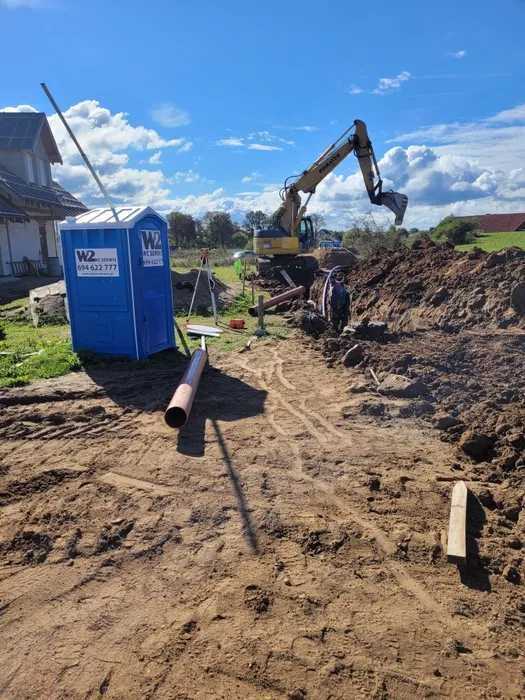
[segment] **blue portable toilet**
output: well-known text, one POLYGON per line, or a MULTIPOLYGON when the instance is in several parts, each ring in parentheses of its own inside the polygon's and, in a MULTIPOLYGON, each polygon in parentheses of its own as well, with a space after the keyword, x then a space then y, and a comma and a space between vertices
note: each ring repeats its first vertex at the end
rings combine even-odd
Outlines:
POLYGON ((126 356, 137 359, 142 359, 162 350, 175 347, 172 291, 167 230, 167 221, 150 207, 118 207, 116 211, 119 221, 115 221, 111 208, 94 209, 60 224, 64 271, 70 320, 73 350, 126 356))

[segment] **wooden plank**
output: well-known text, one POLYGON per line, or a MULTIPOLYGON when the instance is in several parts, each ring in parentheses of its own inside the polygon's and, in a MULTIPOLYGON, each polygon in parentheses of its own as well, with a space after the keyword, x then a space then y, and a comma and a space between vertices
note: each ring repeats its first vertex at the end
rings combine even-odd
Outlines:
POLYGON ((174 322, 176 330, 187 357, 189 358, 191 357, 191 353, 188 346, 185 338, 183 333, 176 320, 174 318, 174 322))
POLYGON ((297 286, 293 281, 287 271, 281 268, 280 272, 285 281, 289 286, 292 289, 297 287, 297 286))
POLYGON ((447 547, 447 560, 450 562, 465 563, 467 558, 466 525, 468 489, 464 481, 458 481, 454 486, 452 490, 450 514, 447 547))
POLYGON ((380 384, 380 382, 377 376, 372 367, 369 367, 369 370, 372 377, 376 383, 377 386, 381 385, 380 384))

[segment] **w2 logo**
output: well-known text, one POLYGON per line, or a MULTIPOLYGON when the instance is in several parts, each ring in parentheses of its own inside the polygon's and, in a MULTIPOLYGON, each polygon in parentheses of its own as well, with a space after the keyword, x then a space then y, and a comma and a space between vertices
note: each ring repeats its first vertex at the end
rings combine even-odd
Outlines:
POLYGON ((152 231, 147 230, 141 231, 143 250, 162 250, 162 247, 160 231, 152 231))
POLYGON ((86 249, 77 249, 76 252, 78 262, 95 262, 95 251, 86 249))

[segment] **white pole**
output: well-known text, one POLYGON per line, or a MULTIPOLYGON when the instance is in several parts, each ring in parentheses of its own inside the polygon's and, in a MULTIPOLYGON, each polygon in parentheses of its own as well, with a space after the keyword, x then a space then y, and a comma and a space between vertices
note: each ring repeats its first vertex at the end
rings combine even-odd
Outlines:
POLYGON ((50 91, 45 83, 41 83, 41 86, 67 131, 69 135, 75 144, 89 171, 93 177, 112 212, 116 222, 120 222, 115 208, 104 186, 70 127, 53 97, 50 91))

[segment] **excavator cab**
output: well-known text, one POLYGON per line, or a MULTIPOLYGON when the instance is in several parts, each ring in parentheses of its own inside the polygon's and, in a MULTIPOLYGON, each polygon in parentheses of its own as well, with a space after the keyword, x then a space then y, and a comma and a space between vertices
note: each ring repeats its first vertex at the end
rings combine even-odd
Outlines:
POLYGON ((298 228, 299 248, 301 252, 306 252, 316 247, 316 234, 314 230, 313 222, 309 216, 304 216, 301 220, 298 228))

